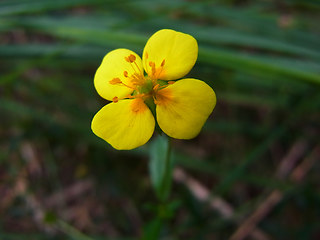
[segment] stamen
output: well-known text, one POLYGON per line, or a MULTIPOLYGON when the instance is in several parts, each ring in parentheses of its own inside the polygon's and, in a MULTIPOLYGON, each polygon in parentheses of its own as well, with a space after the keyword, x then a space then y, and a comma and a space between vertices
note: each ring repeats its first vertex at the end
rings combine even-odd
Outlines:
POLYGON ((168 81, 168 84, 174 84, 176 82, 174 81, 168 81))
POLYGON ((118 78, 114 78, 108 82, 113 85, 118 85, 127 87, 131 89, 136 90, 136 88, 128 85, 124 83, 118 78))
POLYGON ((116 103, 120 100, 119 99, 116 95, 113 99, 113 102, 116 103))
POLYGON ((144 60, 145 66, 149 65, 147 64, 147 60, 149 56, 147 52, 145 52, 145 56, 144 60))
POLYGON ((137 94, 132 97, 137 98, 141 98, 142 99, 150 96, 150 94, 146 93, 140 93, 142 94, 137 94))
POLYGON ((163 59, 163 60, 160 67, 159 67, 158 71, 157 78, 160 78, 161 72, 162 74, 163 67, 165 64, 165 59, 163 59), (160 71, 159 72, 159 70, 160 70, 160 71))
POLYGON ((160 84, 156 84, 153 88, 154 91, 157 91, 159 88, 160 84))
POLYGON ((126 61, 131 63, 135 62, 136 58, 133 54, 131 54, 127 57, 125 57, 125 59, 126 61))
POLYGON ((123 82, 118 78, 114 78, 108 82, 113 85, 120 84, 123 82))
POLYGON ((139 71, 141 75, 142 77, 143 75, 143 73, 135 61, 134 63, 136 67, 139 71))
POLYGON ((136 58, 135 56, 131 54, 129 57, 130 61, 133 62, 137 59, 136 58))
POLYGON ((143 78, 141 74, 135 73, 131 75, 131 84, 136 85, 143 85, 145 83, 145 79, 143 78))
MULTIPOLYGON (((129 64, 130 62, 130 65, 132 69, 135 73, 131 75, 131 77, 140 79, 144 79, 143 74, 143 72, 138 65, 135 60, 136 60, 136 56, 132 54, 128 55, 130 56, 125 57, 125 59, 129 64), (137 75, 135 76, 132 75, 137 75), (135 64, 132 64, 133 63, 135 64)), ((126 78, 128 77, 128 73, 127 71, 123 71, 125 72, 123 73, 126 78)))
POLYGON ((158 102, 157 100, 154 95, 153 98, 154 104, 158 105, 159 104, 159 100, 158 102))
POLYGON ((150 61, 149 64, 149 66, 151 67, 153 78, 154 76, 156 71, 155 64, 155 63, 150 61))
POLYGON ((156 66, 155 62, 149 61, 149 65, 151 68, 151 73, 149 73, 149 77, 152 79, 159 79, 161 76, 164 66, 166 63, 165 59, 163 59, 159 67, 156 67, 156 66))
POLYGON ((112 98, 113 103, 116 103, 120 101, 118 100, 131 99, 136 99, 136 100, 138 99, 143 102, 144 100, 145 99, 151 96, 151 94, 149 93, 138 93, 140 94, 133 95, 129 94, 125 96, 120 98, 116 96, 112 98))

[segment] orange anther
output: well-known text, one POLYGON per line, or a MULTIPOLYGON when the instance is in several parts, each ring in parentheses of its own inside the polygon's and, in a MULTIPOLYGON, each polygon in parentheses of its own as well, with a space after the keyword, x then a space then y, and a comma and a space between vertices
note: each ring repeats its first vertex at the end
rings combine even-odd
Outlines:
POLYGON ((118 78, 114 78, 108 82, 113 85, 120 84, 123 82, 118 78))
POLYGON ((165 60, 164 58, 161 64, 161 66, 162 68, 165 64, 165 60))
POLYGON ((133 63, 136 59, 136 57, 132 54, 131 54, 127 57, 125 57, 125 60, 128 62, 133 63))
POLYGON ((153 88, 154 91, 157 91, 160 85, 158 84, 156 84, 153 88))
POLYGON ((176 82, 174 81, 168 81, 168 84, 174 84, 176 82))
POLYGON ((131 54, 129 57, 130 61, 133 62, 137 59, 136 58, 135 56, 131 54))
POLYGON ((128 75, 128 72, 126 71, 124 71, 124 75, 127 79, 128 75))
POLYGON ((119 101, 118 97, 116 95, 113 99, 113 102, 116 103, 119 101))
POLYGON ((152 75, 154 76, 156 71, 155 63, 150 61, 149 63, 149 67, 150 66, 152 71, 152 75))

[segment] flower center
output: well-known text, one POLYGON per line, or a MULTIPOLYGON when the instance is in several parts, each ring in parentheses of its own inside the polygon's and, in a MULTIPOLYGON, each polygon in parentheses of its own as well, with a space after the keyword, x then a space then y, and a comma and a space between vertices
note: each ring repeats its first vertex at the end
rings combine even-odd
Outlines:
MULTIPOLYGON (((162 99, 162 95, 157 92, 166 87, 174 82, 171 81, 167 82, 168 81, 158 80, 163 70, 163 66, 165 65, 165 60, 163 60, 159 67, 156 67, 155 63, 150 60, 149 65, 151 68, 151 73, 148 74, 148 76, 144 76, 143 71, 136 62, 136 58, 133 54, 129 54, 131 55, 125 57, 125 61, 128 62, 133 70, 133 72, 131 75, 126 71, 123 72, 123 76, 128 80, 125 84, 120 78, 114 78, 108 82, 111 83, 109 84, 123 86, 132 89, 132 93, 122 98, 115 96, 112 101, 115 103, 122 99, 140 99, 144 102, 149 106, 151 101, 153 105, 154 104, 160 104, 162 99)), ((146 60, 148 59, 147 52, 146 54, 146 60)))

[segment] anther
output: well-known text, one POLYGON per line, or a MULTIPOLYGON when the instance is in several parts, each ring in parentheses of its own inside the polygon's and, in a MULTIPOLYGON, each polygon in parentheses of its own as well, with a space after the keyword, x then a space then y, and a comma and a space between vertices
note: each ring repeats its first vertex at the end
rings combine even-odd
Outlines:
POLYGON ((118 97, 116 95, 113 99, 113 102, 116 103, 119 101, 118 97))
POLYGON ((161 64, 161 66, 162 68, 165 64, 165 60, 164 58, 161 64))
POLYGON ((154 91, 157 91, 160 85, 158 84, 156 84, 153 88, 154 91))
POLYGON ((154 104, 158 105, 159 103, 158 99, 157 101, 156 98, 153 98, 154 102, 154 104))
POLYGON ((123 71, 125 72, 123 73, 126 78, 128 77, 128 72, 127 71, 123 71))
POLYGON ((168 84, 174 84, 176 82, 174 81, 168 81, 168 84))
POLYGON ((113 85, 120 84, 123 82, 118 78, 114 78, 108 82, 113 85))
POLYGON ((131 63, 135 62, 136 58, 133 54, 131 54, 127 57, 125 57, 125 59, 126 61, 131 63))
POLYGON ((155 63, 150 61, 149 63, 149 67, 150 65, 152 72, 153 77, 154 76, 156 71, 155 64, 155 63))

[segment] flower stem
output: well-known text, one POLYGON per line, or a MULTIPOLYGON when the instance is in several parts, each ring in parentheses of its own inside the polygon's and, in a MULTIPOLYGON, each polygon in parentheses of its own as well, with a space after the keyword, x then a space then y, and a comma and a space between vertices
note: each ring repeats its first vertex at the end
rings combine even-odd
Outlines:
POLYGON ((172 178, 172 170, 171 153, 172 149, 171 142, 171 138, 169 137, 167 138, 168 144, 165 160, 164 171, 164 173, 161 185, 161 191, 160 189, 161 195, 161 201, 163 202, 167 200, 170 195, 171 186, 172 178))
POLYGON ((172 179, 172 170, 173 166, 172 161, 172 152, 171 139, 163 134, 156 137, 150 146, 150 159, 149 166, 150 174, 152 185, 154 189, 158 200, 156 204, 153 205, 154 209, 153 209, 156 214, 151 222, 145 226, 143 240, 148 239, 159 239, 161 235, 162 230, 168 221, 173 216, 172 211, 172 204, 168 201, 170 194, 172 179))

